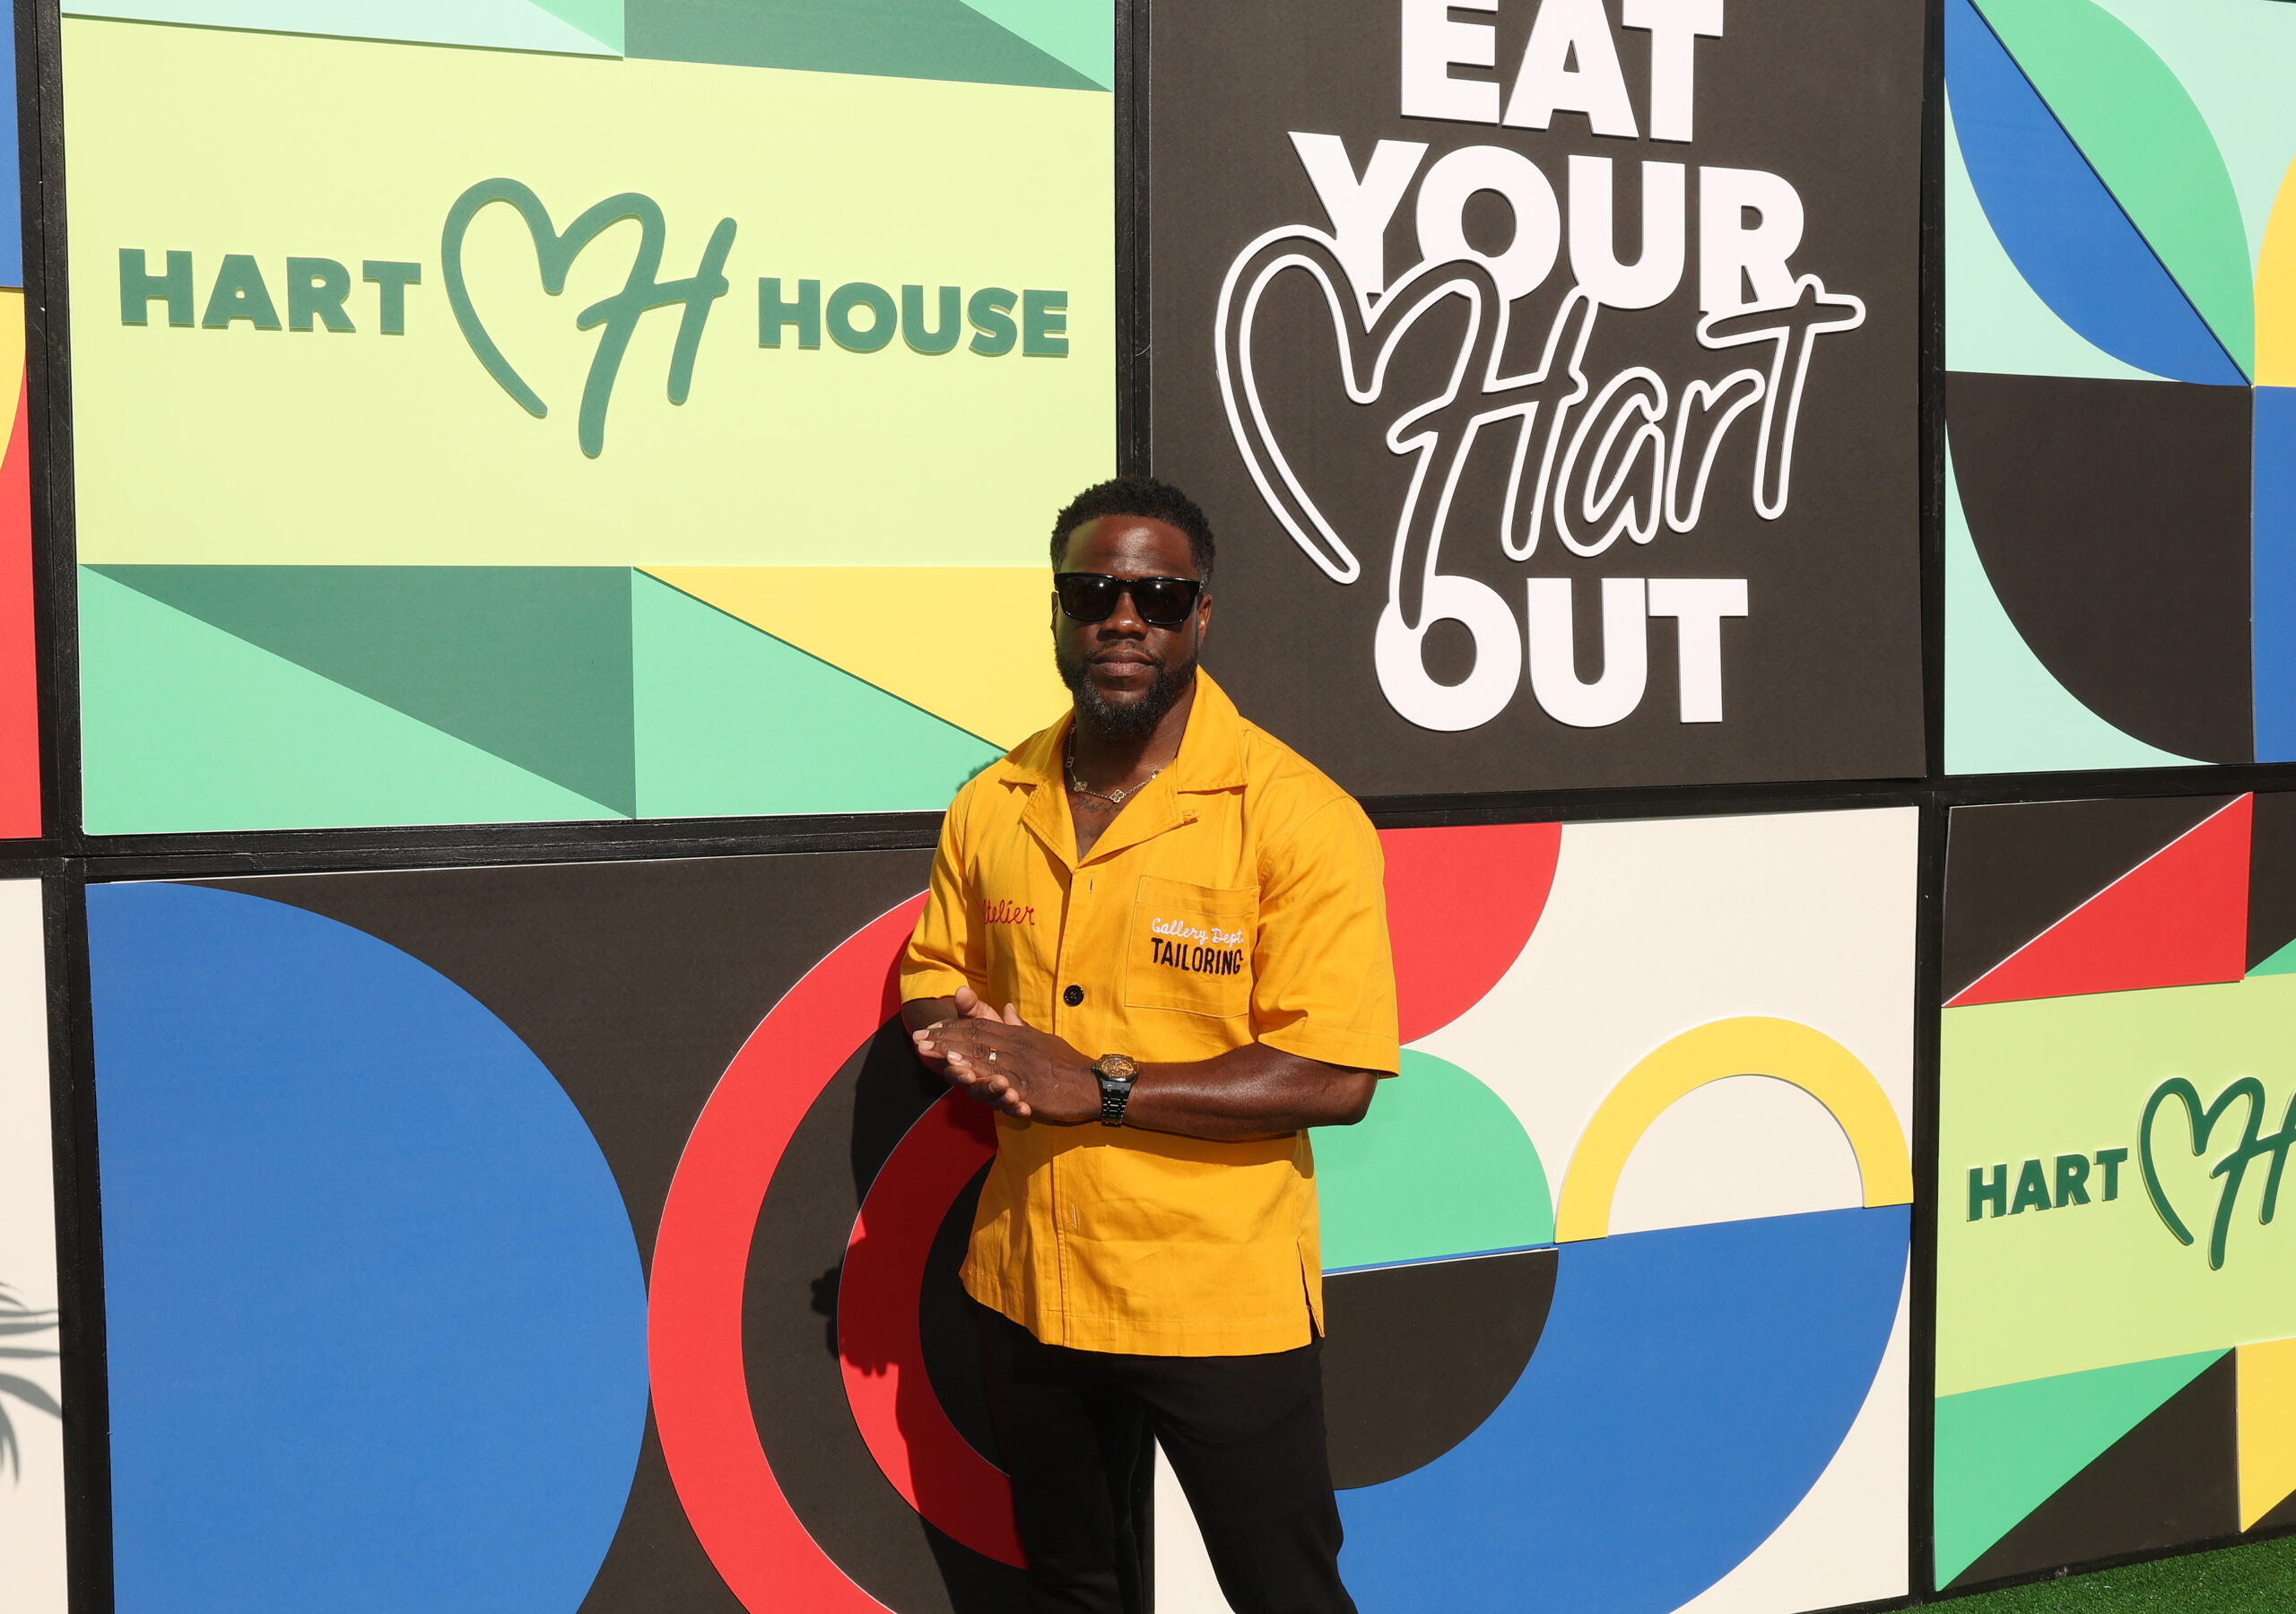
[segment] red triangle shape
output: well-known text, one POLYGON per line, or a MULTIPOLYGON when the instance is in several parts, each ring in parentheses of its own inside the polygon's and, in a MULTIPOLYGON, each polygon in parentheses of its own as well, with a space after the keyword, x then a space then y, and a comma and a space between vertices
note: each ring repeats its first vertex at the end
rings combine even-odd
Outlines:
POLYGON ((1951 1000, 1952 1006, 2239 980, 2245 973, 2248 886, 2253 797, 2244 794, 2139 864, 2030 941, 1951 1000))

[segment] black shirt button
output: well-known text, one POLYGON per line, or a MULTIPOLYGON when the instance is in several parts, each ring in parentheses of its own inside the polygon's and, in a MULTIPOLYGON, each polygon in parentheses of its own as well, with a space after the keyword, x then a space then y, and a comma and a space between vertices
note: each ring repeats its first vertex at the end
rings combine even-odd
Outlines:
POLYGON ((1070 1007, 1080 1006, 1084 998, 1084 992, 1081 985, 1071 984, 1063 993, 1063 1001, 1070 1007))

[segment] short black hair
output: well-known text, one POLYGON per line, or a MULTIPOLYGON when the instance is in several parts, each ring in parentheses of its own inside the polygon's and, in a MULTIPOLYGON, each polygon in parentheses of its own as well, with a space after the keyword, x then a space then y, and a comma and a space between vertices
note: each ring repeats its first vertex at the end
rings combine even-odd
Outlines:
POLYGON ((1068 539, 1081 525, 1110 516, 1129 516, 1161 521, 1185 533, 1189 540, 1192 560, 1200 578, 1208 585, 1215 564, 1215 541, 1211 526, 1200 507, 1180 489, 1150 477, 1118 477, 1090 487, 1074 498, 1057 517, 1050 542, 1051 563, 1057 571, 1064 564, 1068 539))

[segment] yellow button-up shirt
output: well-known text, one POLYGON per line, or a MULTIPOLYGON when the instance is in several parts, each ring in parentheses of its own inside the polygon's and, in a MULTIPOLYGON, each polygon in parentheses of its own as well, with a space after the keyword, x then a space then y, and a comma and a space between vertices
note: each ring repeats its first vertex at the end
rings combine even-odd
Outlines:
MULTIPOLYGON (((901 961, 903 999, 946 997, 964 985, 1087 1054, 1122 1053, 1145 1063, 1201 1060, 1255 1041, 1335 1065, 1392 1073, 1398 1067, 1397 1023, 1378 839, 1357 803, 1299 755, 1244 719, 1210 676, 1202 672, 1178 758, 1127 803, 1080 863, 1062 773, 1066 720, 1031 738, 961 789, 946 815, 926 908, 901 961)), ((1102 1351, 1182 1356, 1265 1353, 1303 1346, 1321 1326, 1320 1256, 1312 1153, 1306 1134, 1217 1142, 1132 1128, 1049 1125, 998 1115, 998 1154, 983 1191, 962 1277, 970 1294, 1050 1344, 1102 1351)))

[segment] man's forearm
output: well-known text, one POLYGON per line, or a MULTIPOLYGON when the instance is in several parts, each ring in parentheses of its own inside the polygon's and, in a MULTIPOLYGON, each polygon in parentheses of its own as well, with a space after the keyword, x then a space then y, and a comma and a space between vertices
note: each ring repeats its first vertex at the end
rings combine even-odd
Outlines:
POLYGON ((1353 1124, 1366 1114, 1377 1085, 1378 1074, 1309 1060, 1262 1044, 1251 1044, 1199 1062, 1144 1064, 1126 1106, 1126 1125, 1191 1137, 1222 1140, 1284 1134, 1310 1127, 1353 1124))

